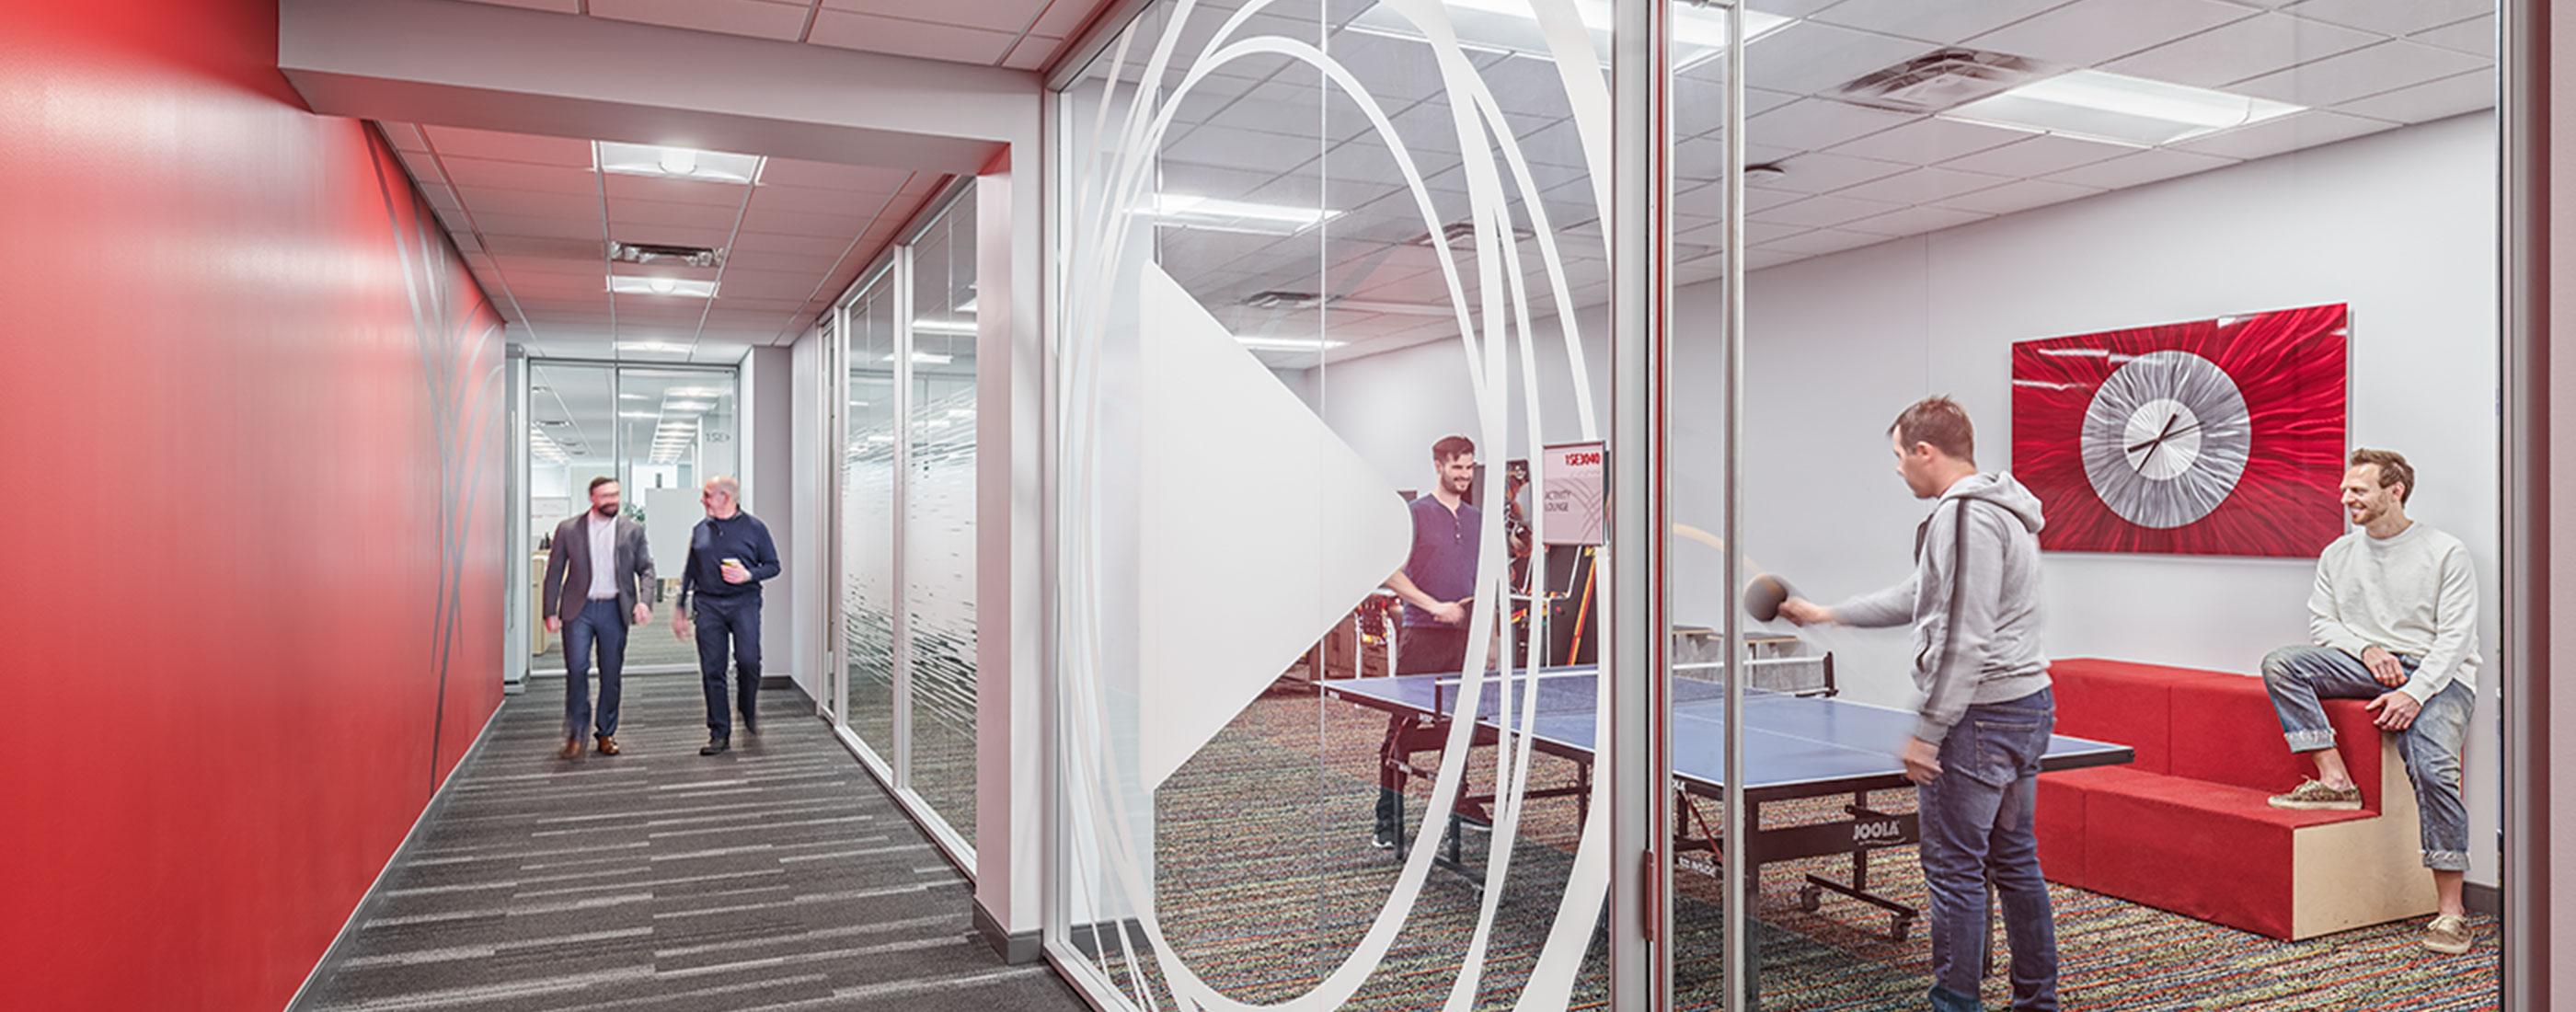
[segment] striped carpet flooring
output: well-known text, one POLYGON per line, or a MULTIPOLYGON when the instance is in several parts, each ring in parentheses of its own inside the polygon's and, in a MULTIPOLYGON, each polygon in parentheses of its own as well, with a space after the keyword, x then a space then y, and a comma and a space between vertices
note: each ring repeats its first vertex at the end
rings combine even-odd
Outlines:
MULTIPOLYGON (((1396 881, 1397 860, 1367 842, 1381 715, 1306 695, 1275 693, 1254 704, 1157 792, 1156 849, 1162 919, 1191 968, 1226 994, 1246 1001, 1279 1002, 1306 991, 1353 950, 1396 881)), ((2493 918, 2473 918, 2478 945, 2468 956, 2442 956, 2419 947, 2423 918, 2298 942, 2280 942, 2076 889, 2051 886, 2058 929, 2063 1007, 2108 1012, 2180 1009, 2477 1011, 2498 1008, 2498 928, 2493 918)), ((1832 1012, 1920 1008, 1929 979, 1927 935, 1919 926, 1904 943, 1884 939, 1885 915, 1830 894, 1818 913, 1800 911, 1796 889, 1808 871, 1843 877, 1844 863, 1817 859, 1766 866, 1760 882, 1760 1007, 1770 1011, 1832 1012)), ((1561 898, 1576 830, 1571 801, 1534 803, 1516 843, 1475 1008, 1513 1007, 1561 898)), ((1385 962, 1345 1007, 1375 1011, 1443 1008, 1469 945, 1484 895, 1459 874, 1435 872, 1385 962)), ((1719 1008, 1722 909, 1716 878, 1697 854, 1677 880, 1677 1008, 1719 1008)), ((1925 892, 1913 853, 1883 852, 1871 865, 1876 891, 1920 906, 1925 892)), ((1573 1006, 1603 1008, 1598 936, 1573 1006)), ((1542 760, 1533 767, 1534 785, 1558 784, 1563 765, 1542 760)), ((1469 774, 1477 790, 1490 781, 1490 759, 1481 751, 1469 774)), ((1872 800, 1886 809, 1910 808, 1909 792, 1887 792, 1872 800)), ((1470 833, 1465 857, 1482 867, 1484 834, 1470 833)), ((1987 1007, 2003 1007, 2005 983, 1988 980, 1987 1007)), ((1417 783, 1408 811, 1418 821, 1428 789, 1417 783)), ((1151 967, 1139 967, 1143 989, 1163 991, 1151 967)), ((1798 816, 1784 806, 1766 806, 1765 821, 1798 816)), ((1112 979, 1134 980, 1112 960, 1112 979)))
POLYGON ((733 754, 698 757, 705 736, 703 704, 695 677, 639 676, 626 680, 619 756, 558 760, 562 682, 543 678, 508 700, 482 752, 456 775, 446 807, 419 837, 299 1008, 335 1012, 411 1010, 802 1010, 806 1009, 1077 1010, 1085 1006, 1045 964, 1005 966, 974 933, 969 885, 812 714, 812 704, 791 689, 763 693, 763 735, 736 734, 733 754))

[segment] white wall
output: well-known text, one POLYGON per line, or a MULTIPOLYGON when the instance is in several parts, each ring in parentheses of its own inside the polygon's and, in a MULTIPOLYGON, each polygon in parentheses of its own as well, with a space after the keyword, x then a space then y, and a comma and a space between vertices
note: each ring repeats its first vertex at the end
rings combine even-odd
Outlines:
MULTIPOLYGON (((1784 572, 1806 592, 1827 601, 1901 579, 1924 506, 1905 494, 1885 450, 1885 427, 1902 406, 1932 392, 1957 396, 1978 420, 1979 462, 1991 471, 2010 463, 2009 345, 2015 341, 2336 301, 2352 305, 2350 443, 2403 450, 2420 471, 2412 514, 2467 541, 2479 569, 2486 664, 2470 751, 2473 881, 2495 882, 2500 777, 2495 717, 2499 508, 2493 120, 2481 114, 2396 131, 1756 272, 1747 291, 1746 551, 1758 566, 1784 572)), ((2270 648, 2303 641, 2313 561, 2051 553, 2046 562, 2049 653, 2056 657, 2103 656, 2251 673, 2270 648)), ((1451 342, 1326 367, 1305 384, 1327 419, 1404 488, 1421 483, 1430 438, 1474 424, 1461 358, 1451 342)), ((1718 364, 1687 327, 1719 312, 1717 287, 1697 284, 1678 293, 1674 519, 1713 530, 1720 523, 1716 444, 1718 364)), ((1901 633, 1840 630, 1813 636, 1838 653, 1847 693, 1862 700, 1911 705, 1901 633)), ((1677 541, 1676 620, 1712 624, 1719 616, 1714 551, 1677 541)), ((1605 396, 1606 376, 1594 370, 1595 396, 1605 396)))
POLYGON ((813 676, 803 654, 797 652, 793 617, 807 610, 808 588, 818 587, 817 576, 799 557, 806 544, 800 527, 805 511, 795 491, 796 390, 792 348, 753 348, 742 362, 741 443, 744 505, 770 528, 782 560, 782 574, 763 587, 763 636, 764 676, 790 676, 803 685, 813 676))
MULTIPOLYGON (((828 631, 825 608, 832 593, 825 550, 831 542, 825 525, 831 521, 828 509, 827 437, 823 341, 817 330, 810 330, 790 348, 786 399, 790 407, 789 460, 783 474, 773 474, 768 480, 772 495, 785 491, 791 514, 786 525, 773 525, 773 532, 787 531, 780 551, 795 606, 769 610, 765 629, 784 627, 790 649, 785 670, 808 695, 820 700, 824 637, 828 631)), ((764 382, 762 398, 777 397, 764 382)))

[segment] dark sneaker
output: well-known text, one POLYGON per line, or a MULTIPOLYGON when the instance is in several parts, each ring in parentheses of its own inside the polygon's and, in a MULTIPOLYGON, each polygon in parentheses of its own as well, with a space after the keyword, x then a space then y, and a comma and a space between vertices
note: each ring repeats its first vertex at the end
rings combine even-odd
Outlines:
POLYGON ((1385 850, 1393 850, 1397 845, 1397 831, 1391 828, 1379 827, 1373 833, 1373 844, 1376 849, 1385 850))
POLYGON ((729 751, 729 739, 721 737, 712 737, 706 745, 702 746, 699 750, 700 756, 712 756, 729 751))
POLYGON ((2466 918, 2455 914, 2444 914, 2435 917, 2427 926, 2422 942, 2426 949, 2445 954, 2463 954, 2469 951, 2473 943, 2473 937, 2466 918))
POLYGON ((2321 781, 2311 779, 2304 781, 2291 792, 2270 797, 2267 802, 2274 808, 2306 810, 2360 810, 2363 806, 2362 794, 2357 785, 2338 788, 2330 786, 2321 781))

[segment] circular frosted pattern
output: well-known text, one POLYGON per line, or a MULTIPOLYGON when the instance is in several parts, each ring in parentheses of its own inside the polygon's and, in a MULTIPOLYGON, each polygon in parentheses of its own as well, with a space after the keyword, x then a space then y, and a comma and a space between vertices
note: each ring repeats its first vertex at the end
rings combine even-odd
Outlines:
POLYGON ((2251 421, 2242 395, 2226 373, 2207 359, 2184 351, 2161 351, 2135 357, 2104 381, 2088 408, 2082 428, 2082 457, 2087 477, 2102 501, 2124 519, 2143 527, 2167 529, 2188 525, 2208 515, 2229 497, 2243 473, 2250 455, 2251 421))

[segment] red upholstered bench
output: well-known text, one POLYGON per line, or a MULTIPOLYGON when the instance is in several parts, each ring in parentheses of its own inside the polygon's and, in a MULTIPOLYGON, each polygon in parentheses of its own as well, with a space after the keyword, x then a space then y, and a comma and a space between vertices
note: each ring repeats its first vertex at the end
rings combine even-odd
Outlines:
POLYGON ((2415 800, 2392 740, 2379 734, 2361 700, 2325 703, 2366 806, 2358 812, 2274 810, 2265 800, 2294 786, 2314 769, 2288 750, 2260 677, 2087 658, 2055 661, 2051 670, 2058 710, 2057 733, 2130 745, 2137 755, 2129 765, 2045 773, 2039 780, 2037 831, 2044 872, 2053 881, 2277 938, 2297 939, 2431 913, 2436 899, 2420 861, 2415 800))

